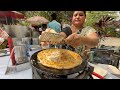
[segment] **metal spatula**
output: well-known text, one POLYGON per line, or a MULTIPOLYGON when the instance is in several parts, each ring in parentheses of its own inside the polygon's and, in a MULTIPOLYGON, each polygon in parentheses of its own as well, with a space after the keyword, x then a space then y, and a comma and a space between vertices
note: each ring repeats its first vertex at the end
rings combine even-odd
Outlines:
POLYGON ((46 32, 44 33, 39 37, 39 41, 41 42, 45 42, 58 43, 60 42, 65 38, 64 35, 59 35, 61 34, 55 33, 46 32))

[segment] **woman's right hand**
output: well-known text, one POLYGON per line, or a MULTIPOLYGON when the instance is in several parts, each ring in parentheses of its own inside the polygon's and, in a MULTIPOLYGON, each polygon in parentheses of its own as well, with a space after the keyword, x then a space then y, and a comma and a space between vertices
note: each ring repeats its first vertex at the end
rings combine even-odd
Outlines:
POLYGON ((82 41, 82 36, 81 38, 80 34, 74 33, 70 35, 65 39, 65 43, 66 43, 74 47, 76 47, 84 43, 82 41))
MULTIPOLYGON (((49 44, 49 42, 40 42, 40 45, 43 46, 48 46, 49 44)), ((44 32, 43 30, 40 36, 39 35, 39 40, 42 34, 46 32, 50 32, 50 28, 46 29, 44 32)))
MULTIPOLYGON (((43 33, 47 32, 56 33, 55 30, 48 28, 44 31, 42 31, 41 35, 39 37, 40 40, 40 37, 43 33)), ((40 42, 41 46, 50 46, 48 45, 52 43, 48 42, 40 42)))
POLYGON ((49 47, 49 42, 41 42, 40 45, 41 43, 41 48, 44 49, 48 49, 49 47))

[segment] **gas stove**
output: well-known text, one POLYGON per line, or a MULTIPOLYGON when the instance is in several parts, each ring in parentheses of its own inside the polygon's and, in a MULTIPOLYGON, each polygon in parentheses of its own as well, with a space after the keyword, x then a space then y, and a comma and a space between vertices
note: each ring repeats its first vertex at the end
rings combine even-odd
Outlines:
POLYGON ((58 76, 60 75, 56 76, 52 76, 48 74, 41 73, 40 71, 33 67, 32 70, 33 74, 32 72, 33 78, 34 79, 93 79, 92 74, 92 73, 94 69, 94 67, 93 67, 88 64, 85 68, 85 69, 76 73, 75 73, 68 75, 62 75, 58 76))
POLYGON ((73 68, 69 69, 65 69, 59 70, 60 69, 50 68, 45 66, 40 63, 38 63, 38 59, 37 58, 38 52, 41 52, 39 51, 37 52, 36 52, 32 55, 30 59, 32 67, 33 77, 33 79, 92 79, 92 73, 94 69, 92 66, 90 66, 88 62, 86 61, 88 60, 83 60, 81 64, 73 68))

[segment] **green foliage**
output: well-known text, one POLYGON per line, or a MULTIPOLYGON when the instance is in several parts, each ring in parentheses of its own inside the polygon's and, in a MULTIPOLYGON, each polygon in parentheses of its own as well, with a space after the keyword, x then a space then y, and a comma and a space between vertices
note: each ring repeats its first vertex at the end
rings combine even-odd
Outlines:
MULTIPOLYGON (((50 20, 50 16, 52 13, 56 13, 58 17, 57 18, 58 21, 61 22, 63 20, 69 23, 71 22, 71 18, 73 13, 73 11, 18 11, 22 13, 28 18, 35 16, 38 16, 36 15, 41 16, 42 16, 48 19, 49 20, 50 20)), ((90 26, 94 25, 92 24, 98 21, 102 16, 106 15, 110 15, 114 17, 116 17, 116 15, 115 11, 87 11, 86 16, 87 14, 86 20, 86 24, 84 25, 90 26)))
POLYGON ((70 19, 73 12, 74 11, 28 11, 24 12, 24 13, 27 18, 29 18, 35 16, 42 16, 49 20, 50 20, 50 16, 52 13, 56 13, 57 15, 57 21, 61 23, 62 20, 64 20, 69 23, 71 20, 72 19, 70 19))
POLYGON ((23 26, 29 26, 31 24, 26 21, 23 21, 19 20, 19 24, 23 26))
POLYGON ((111 36, 115 37, 116 35, 116 30, 115 32, 116 27, 111 25, 111 26, 104 28, 104 32, 103 35, 110 36, 111 36))
POLYGON ((93 26, 94 23, 99 21, 99 18, 100 20, 102 16, 108 15, 113 17, 114 19, 116 17, 116 13, 113 11, 114 12, 110 11, 87 11, 86 16, 86 24, 84 25, 89 26, 93 26))
POLYGON ((115 37, 120 37, 120 33, 116 31, 114 30, 116 30, 116 26, 110 25, 112 26, 110 26, 106 28, 106 31, 105 35, 115 37))
MULTIPOLYGON (((57 18, 58 22, 62 23, 60 22, 63 20, 69 24, 70 24, 72 15, 73 13, 73 11, 19 11, 22 13, 28 18, 35 16, 39 15, 37 16, 42 16, 49 20, 50 20, 50 16, 52 13, 56 13, 57 14, 57 18)), ((85 26, 90 26, 94 27, 92 26, 97 22, 104 16, 108 15, 112 17, 112 18, 116 18, 117 16, 116 17, 116 12, 114 11, 87 11, 86 14, 86 21, 85 26)), ((95 29, 99 31, 100 29, 102 33, 102 34, 108 36, 114 36, 119 37, 120 35, 119 33, 115 32, 116 27, 113 25, 111 25, 111 26, 103 28, 99 28, 95 29)), ((29 25, 29 23, 25 21, 26 22, 21 22, 21 25, 29 25)))
POLYGON ((114 30, 117 28, 114 24, 110 23, 114 20, 111 19, 110 21, 109 19, 112 18, 116 19, 117 15, 116 16, 116 12, 112 11, 88 11, 87 14, 86 20, 86 24, 84 25, 89 26, 91 26, 95 28, 99 33, 100 31, 101 37, 104 36, 105 36, 120 37, 120 34, 114 30), (104 17, 106 16, 110 17, 107 21, 106 21, 104 17), (100 26, 98 25, 97 27, 93 25, 95 25, 95 23, 102 24, 100 26), (102 23, 99 22, 103 21, 102 22, 102 23))

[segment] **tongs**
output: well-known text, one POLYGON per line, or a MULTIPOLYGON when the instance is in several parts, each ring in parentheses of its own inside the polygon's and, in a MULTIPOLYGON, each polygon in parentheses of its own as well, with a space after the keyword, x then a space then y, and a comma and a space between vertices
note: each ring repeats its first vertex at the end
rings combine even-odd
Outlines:
POLYGON ((58 33, 45 32, 40 36, 39 37, 39 42, 46 42, 55 43, 59 43, 63 41, 64 41, 65 36, 63 35, 61 35, 58 33))

